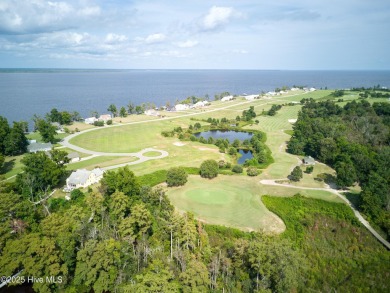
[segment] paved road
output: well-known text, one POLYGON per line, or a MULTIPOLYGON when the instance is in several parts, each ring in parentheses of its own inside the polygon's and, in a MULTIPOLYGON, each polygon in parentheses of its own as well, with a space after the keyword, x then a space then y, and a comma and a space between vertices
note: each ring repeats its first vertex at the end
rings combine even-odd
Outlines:
POLYGON ((355 215, 358 219, 373 235, 375 237, 386 247, 390 250, 390 243, 387 241, 371 227, 367 220, 366 221, 363 217, 355 208, 344 196, 340 194, 340 192, 329 187, 330 188, 317 188, 303 187, 295 186, 287 184, 280 184, 275 182, 275 181, 280 180, 287 180, 285 179, 277 179, 275 180, 261 180, 260 183, 266 185, 281 186, 291 188, 299 189, 314 190, 318 190, 330 192, 337 195, 340 198, 352 209, 355 215))

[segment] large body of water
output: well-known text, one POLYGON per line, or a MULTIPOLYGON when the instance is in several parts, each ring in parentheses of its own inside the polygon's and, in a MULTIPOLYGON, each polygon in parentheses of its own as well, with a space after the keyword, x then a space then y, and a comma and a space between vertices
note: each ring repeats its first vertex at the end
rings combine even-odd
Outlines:
POLYGON ((233 94, 257 94, 263 91, 273 90, 277 87, 299 85, 320 88, 346 88, 362 86, 367 87, 378 85, 390 87, 390 71, 278 71, 256 70, 86 70, 0 69, 0 115, 6 117, 10 122, 22 120, 30 121, 34 114, 43 115, 55 107, 59 110, 77 111, 84 117, 90 116, 92 111, 96 111, 100 114, 107 112, 107 107, 113 103, 118 107, 127 105, 130 101, 137 105, 146 102, 152 102, 159 106, 164 105, 168 100, 172 104, 178 99, 184 99, 189 96, 204 96, 208 94, 212 100, 214 95, 227 91, 233 94))

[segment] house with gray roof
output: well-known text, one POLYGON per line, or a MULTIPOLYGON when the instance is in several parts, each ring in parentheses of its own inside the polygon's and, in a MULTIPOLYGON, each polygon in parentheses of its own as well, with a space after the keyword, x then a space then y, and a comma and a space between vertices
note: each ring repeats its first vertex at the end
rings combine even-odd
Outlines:
POLYGON ((68 190, 72 190, 78 188, 85 188, 89 186, 90 185, 97 183, 102 179, 104 171, 100 168, 96 168, 91 171, 84 169, 79 169, 75 171, 68 177, 66 181, 66 185, 68 190))
POLYGON ((312 156, 307 156, 305 157, 304 157, 302 161, 304 165, 315 165, 315 161, 314 158, 310 157, 312 156))
POLYGON ((33 153, 37 153, 35 152, 42 151, 47 152, 51 150, 53 146, 51 143, 38 143, 34 142, 36 143, 31 143, 27 146, 28 152, 33 153))
POLYGON ((70 162, 71 163, 80 161, 80 156, 77 152, 73 152, 71 153, 70 153, 66 156, 69 158, 70 162))

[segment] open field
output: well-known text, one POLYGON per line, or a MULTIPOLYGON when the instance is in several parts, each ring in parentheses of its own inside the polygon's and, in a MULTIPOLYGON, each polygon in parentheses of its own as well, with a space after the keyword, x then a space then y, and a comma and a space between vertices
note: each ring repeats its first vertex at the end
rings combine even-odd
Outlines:
POLYGON ((133 157, 128 157, 108 156, 99 156, 87 160, 69 164, 67 165, 67 169, 70 170, 82 169, 84 168, 90 170, 94 169, 95 167, 99 167, 101 168, 119 164, 136 161, 139 158, 133 157))
POLYGON ((168 189, 168 195, 172 203, 181 211, 189 211, 194 213, 196 217, 208 223, 216 224, 239 228, 243 230, 263 230, 269 233, 281 233, 285 228, 284 223, 277 217, 266 209, 260 199, 259 185, 251 178, 240 176, 225 176, 221 175, 211 180, 194 175, 189 177, 189 179, 185 186, 172 188, 168 189))

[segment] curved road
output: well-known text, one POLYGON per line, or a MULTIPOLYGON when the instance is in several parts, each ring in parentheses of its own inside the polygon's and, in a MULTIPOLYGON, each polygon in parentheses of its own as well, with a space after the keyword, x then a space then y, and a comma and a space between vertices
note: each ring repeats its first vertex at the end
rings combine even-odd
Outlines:
POLYGON ((370 225, 367 220, 365 220, 362 216, 348 200, 337 191, 333 189, 329 188, 317 188, 303 187, 295 186, 287 184, 281 184, 274 182, 277 180, 283 180, 281 179, 278 179, 274 180, 260 180, 260 183, 266 185, 280 186, 299 189, 328 191, 336 195, 346 203, 353 211, 355 215, 358 219, 369 231, 375 237, 388 249, 390 250, 390 243, 387 241, 373 229, 370 225))

